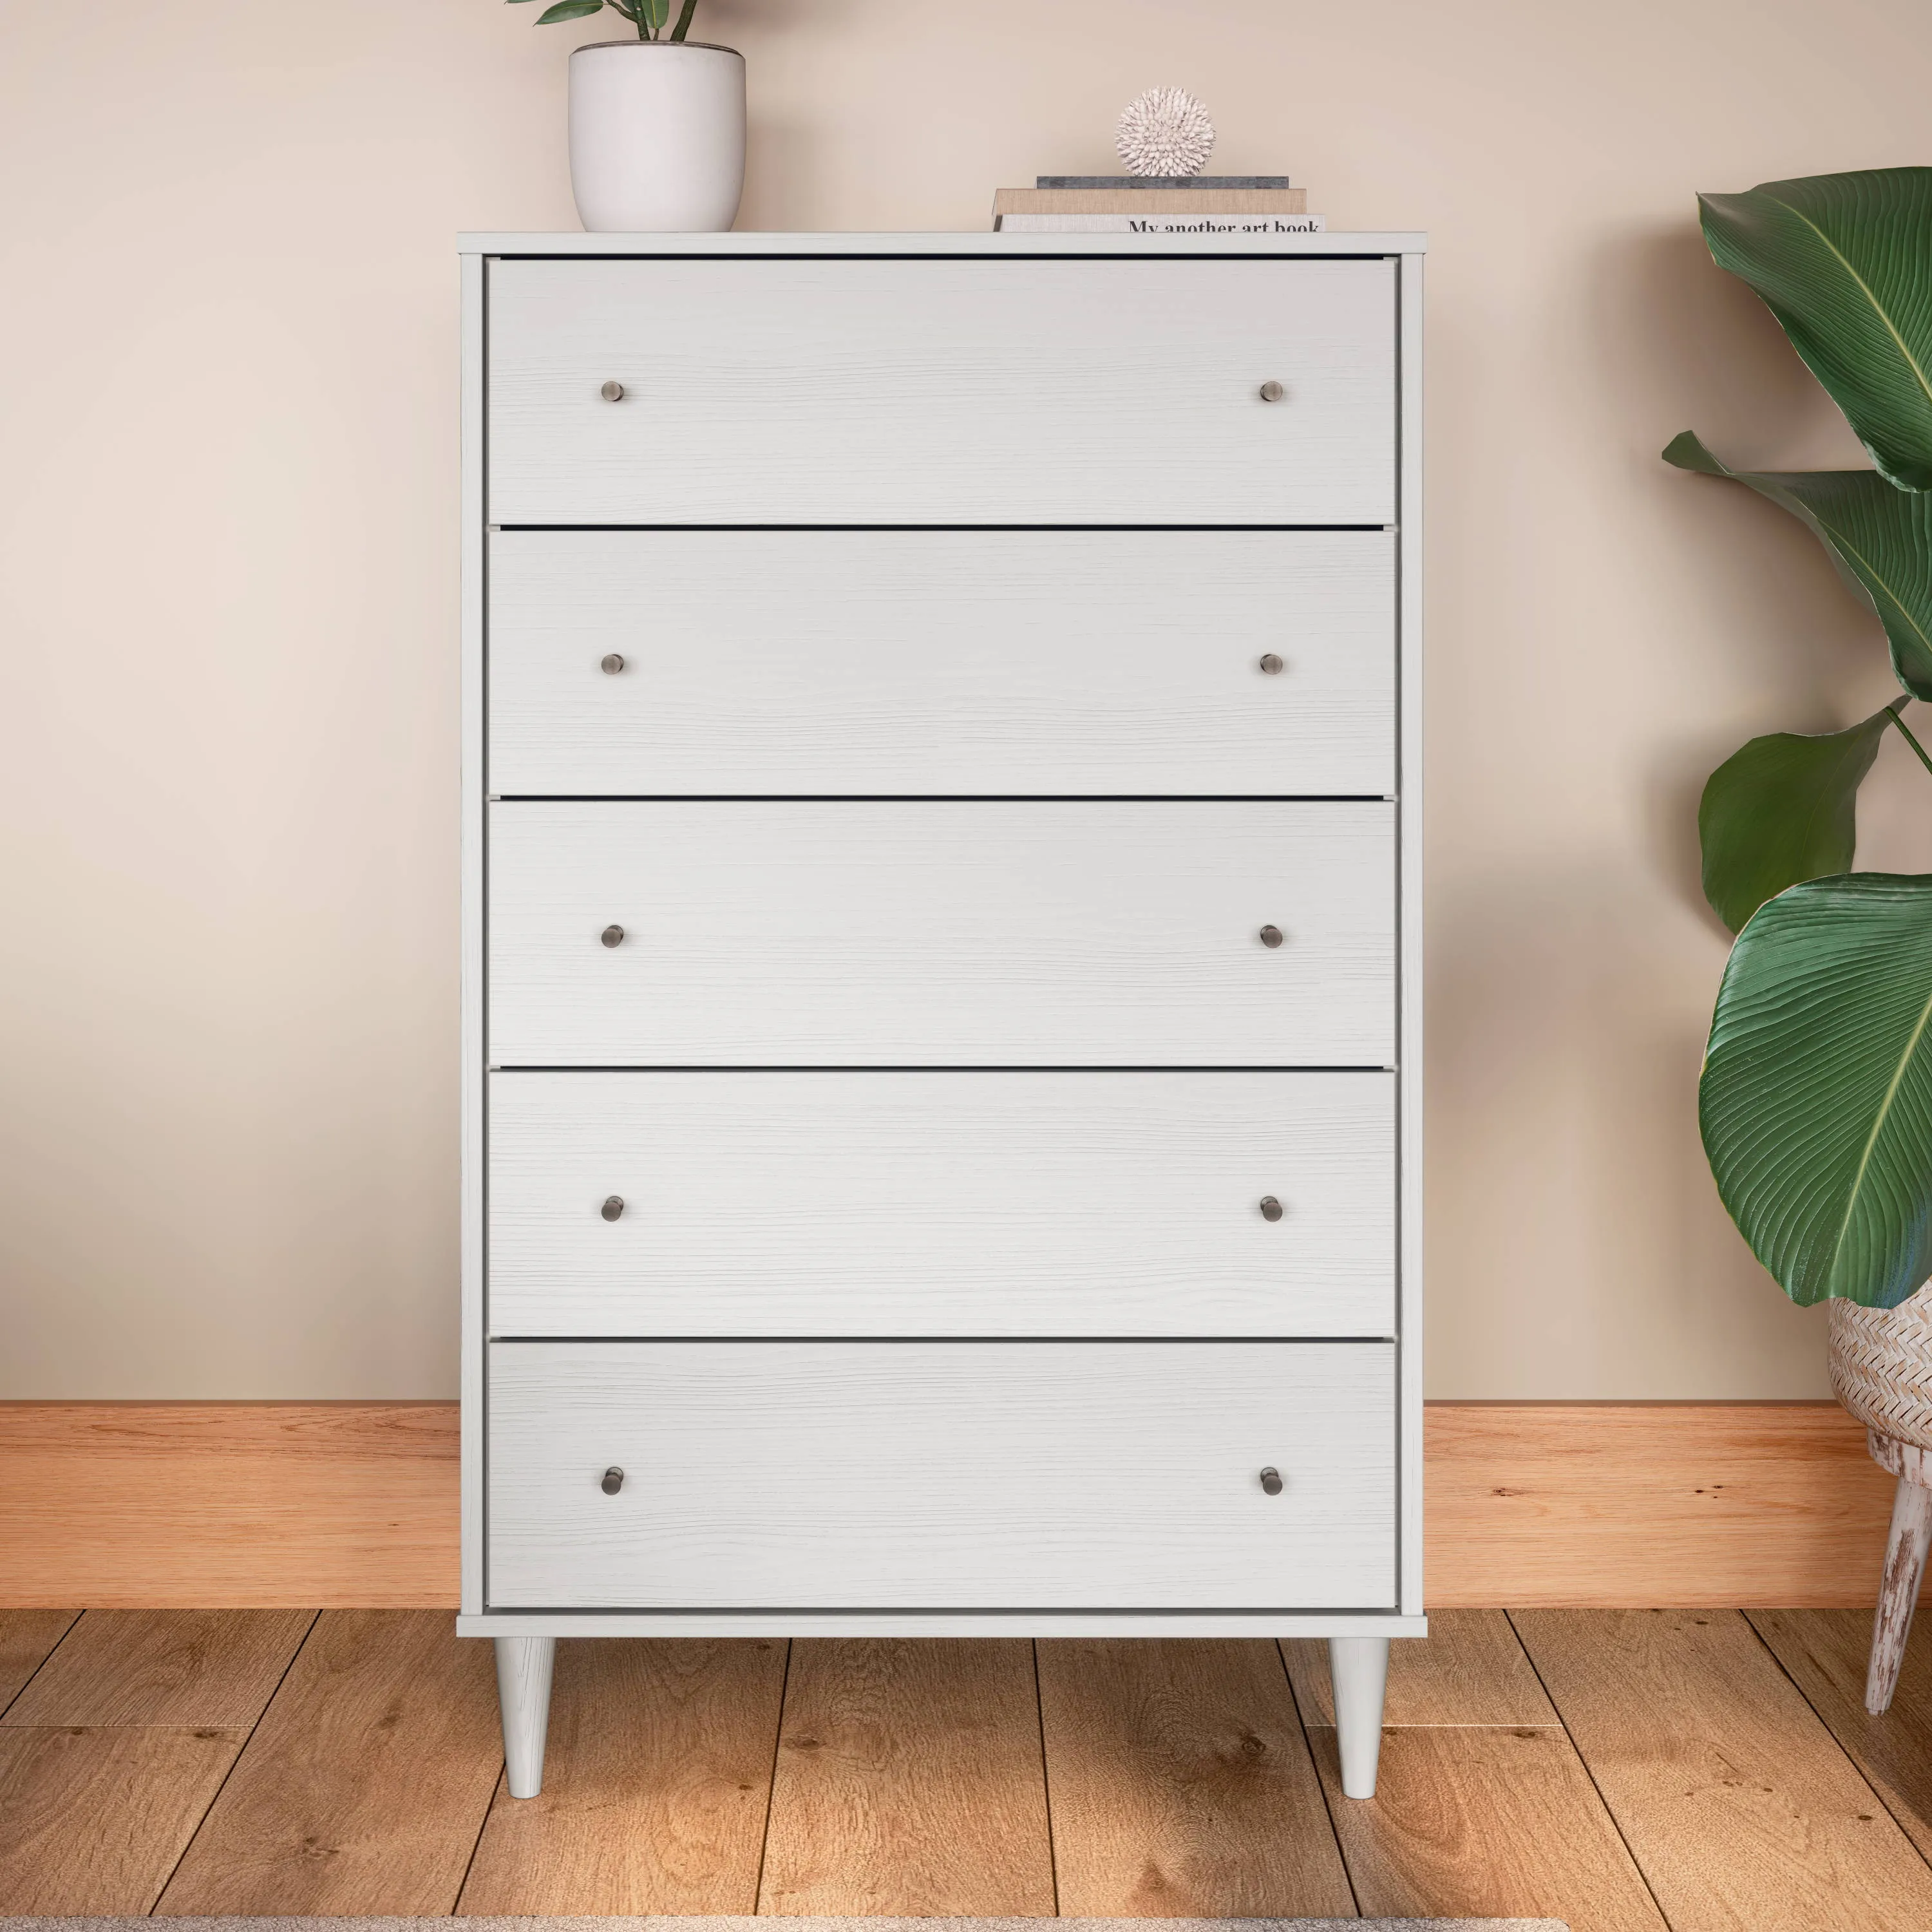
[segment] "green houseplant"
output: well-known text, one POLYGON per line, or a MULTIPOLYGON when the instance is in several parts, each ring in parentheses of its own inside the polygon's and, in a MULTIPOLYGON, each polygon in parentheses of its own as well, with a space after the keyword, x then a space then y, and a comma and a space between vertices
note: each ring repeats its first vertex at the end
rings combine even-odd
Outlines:
POLYGON ((1932 699, 1932 169, 1906 167, 1767 183, 1742 194, 1700 196, 1702 228, 1714 260, 1755 289, 1860 437, 1874 468, 1820 472, 1753 472, 1730 470, 1686 432, 1663 452, 1677 467, 1739 482, 1803 522, 1881 621, 1903 696, 1847 730, 1814 736, 1779 733, 1753 739, 1712 775, 1698 815, 1706 896, 1736 938, 1721 981, 1700 1082, 1700 1126, 1720 1197, 1753 1251, 1796 1302, 1831 1304, 1832 1384, 1848 1410, 1868 1425, 1874 1456, 1900 1478, 1866 1696, 1874 1712, 1889 1705, 1932 1526, 1932 876, 1854 872, 1856 794, 1887 730, 1898 730, 1932 772, 1932 760, 1900 716, 1910 698, 1932 699))
MULTIPOLYGON (((606 5, 635 26, 639 40, 682 43, 686 40, 698 0, 684 0, 675 24, 667 34, 665 29, 670 13, 670 0, 555 0, 538 18, 536 24, 550 24, 586 17, 602 10, 606 5)), ((519 4, 519 0, 509 0, 509 4, 519 4)))

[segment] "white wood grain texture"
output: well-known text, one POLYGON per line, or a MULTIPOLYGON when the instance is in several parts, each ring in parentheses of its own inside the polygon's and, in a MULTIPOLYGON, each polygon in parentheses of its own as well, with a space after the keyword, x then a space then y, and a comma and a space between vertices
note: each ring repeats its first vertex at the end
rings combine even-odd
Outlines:
POLYGON ((490 1328, 498 1336, 1390 1336, 1394 1333, 1394 1078, 1386 1073, 524 1073, 492 1076, 490 1169, 490 1328), (1284 1210, 1271 1223, 1258 1208, 1271 1195, 1284 1210), (611 1196, 624 1203, 615 1221, 600 1211, 611 1196))
POLYGON ((504 260, 493 268, 490 354, 490 520, 499 524, 1388 524, 1396 513, 1394 269, 1385 260, 504 260), (1258 398, 1270 380, 1288 391, 1279 404, 1258 398), (607 380, 624 385, 622 402, 602 400, 607 380))
POLYGON ((1395 788, 1395 540, 1384 532, 740 531, 504 531, 491 542, 490 788, 500 795, 1390 794, 1395 788), (1264 653, 1283 659, 1276 674, 1260 669, 1264 653), (615 675, 599 668, 609 653, 624 660, 615 675))
POLYGON ((493 1065, 1388 1066, 1394 1064, 1394 808, 1382 802, 506 802, 491 806, 490 1054, 493 1065), (1258 936, 1270 922, 1286 936, 1271 950, 1258 936), (614 950, 598 938, 613 923, 626 935, 614 950))
POLYGON ((497 1607, 1081 1608, 1392 1609, 1395 1586, 1394 1353, 1388 1343, 494 1343, 490 1362, 490 1600, 497 1607), (1270 1497, 1258 1480, 1264 1465, 1278 1468, 1286 1486, 1270 1497), (618 1494, 603 1494, 599 1479, 614 1465, 626 1472, 618 1494))

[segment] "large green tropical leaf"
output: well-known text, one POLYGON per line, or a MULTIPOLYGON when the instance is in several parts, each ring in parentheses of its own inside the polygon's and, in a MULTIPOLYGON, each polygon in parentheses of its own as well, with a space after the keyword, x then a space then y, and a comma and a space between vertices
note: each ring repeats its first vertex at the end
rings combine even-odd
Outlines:
POLYGON ((1882 474, 1901 488, 1932 488, 1932 168, 1906 167, 1828 175, 1762 184, 1742 194, 1700 196, 1704 234, 1714 260, 1748 282, 1766 301, 1802 358, 1844 412, 1882 474))
POLYGON ((1734 471, 1714 455, 1688 430, 1674 438, 1663 452, 1664 460, 1682 469, 1740 482, 1798 518, 1822 543, 1850 585, 1875 610, 1888 637, 1894 669, 1902 686, 1919 698, 1932 699, 1932 494, 1897 490, 1875 472, 1760 472, 1734 471))
POLYGON ((1816 736, 1780 733, 1754 738, 1713 772, 1702 793, 1698 818, 1705 896, 1731 932, 1738 932, 1764 902, 1796 883, 1850 871, 1856 845, 1856 796, 1894 714, 1889 708, 1844 731, 1816 736))
POLYGON ((1853 873, 1796 886, 1762 907, 1734 945, 1720 990, 1700 1085, 1700 1121, 1706 1149, 1724 1204, 1758 1258, 1796 1303, 1840 1297, 1870 1306, 1895 1306, 1932 1275, 1932 876, 1853 873))

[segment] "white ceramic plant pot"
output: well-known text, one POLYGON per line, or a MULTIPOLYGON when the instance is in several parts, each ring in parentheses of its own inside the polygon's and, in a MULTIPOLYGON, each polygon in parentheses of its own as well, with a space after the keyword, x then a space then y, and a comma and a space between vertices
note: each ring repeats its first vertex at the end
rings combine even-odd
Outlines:
POLYGON ((569 149, 573 195, 583 226, 591 232, 700 232, 728 230, 735 218, 742 189, 746 134, 745 68, 742 56, 728 48, 695 44, 627 40, 582 46, 573 52, 569 62, 569 149))

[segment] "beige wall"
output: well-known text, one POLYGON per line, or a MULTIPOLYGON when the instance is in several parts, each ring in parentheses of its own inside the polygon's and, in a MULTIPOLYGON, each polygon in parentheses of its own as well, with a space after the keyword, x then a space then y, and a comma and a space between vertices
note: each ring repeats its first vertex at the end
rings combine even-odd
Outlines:
MULTIPOLYGON (((609 28, 546 29, 492 0, 344 0, 290 10, 224 0, 19 4, 0 25, 0 664, 1 1394, 41 1396, 406 1396, 453 1391, 455 1324, 455 230, 573 226, 562 137, 565 52, 609 28)), ((1686 425, 1738 459, 1832 461, 1844 436, 1766 317, 1701 256, 1691 194, 1789 174, 1924 160, 1932 46, 1917 0, 1820 10, 1813 0, 1640 0, 1608 12, 1516 1, 1375 0, 1342 8, 910 0, 704 0, 700 31, 748 53, 754 127, 745 226, 980 228, 994 186, 1109 164, 1112 118, 1133 92, 1168 81, 1198 90, 1222 130, 1217 166, 1291 170, 1336 226, 1430 230, 1431 1392, 1462 1396, 1798 1396, 1821 1392, 1820 1317, 1790 1309, 1741 1247, 1713 1197, 1693 1124, 1696 1063, 1724 942, 1696 898, 1692 815, 1702 775, 1750 730, 1844 722, 1888 694, 1876 633, 1798 530, 1753 499, 1664 472, 1654 452, 1686 425)), ((1867 862, 1932 864, 1932 790, 1888 751, 1867 862)))

